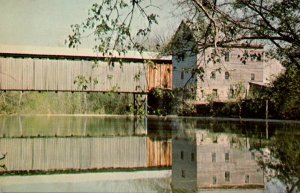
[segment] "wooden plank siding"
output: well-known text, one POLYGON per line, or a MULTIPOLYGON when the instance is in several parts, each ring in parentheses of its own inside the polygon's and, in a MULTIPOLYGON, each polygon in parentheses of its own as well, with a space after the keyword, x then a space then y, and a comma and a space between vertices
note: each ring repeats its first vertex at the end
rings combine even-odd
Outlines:
POLYGON ((60 170, 78 170, 93 169, 116 168, 135 168, 146 167, 147 160, 146 157, 146 137, 135 137, 91 138, 84 138, 79 138, 4 138, 0 139, 1 152, 7 152, 7 156, 3 162, 6 166, 8 171, 24 171, 39 170, 43 171, 60 170))
POLYGON ((148 153, 147 158, 147 165, 151 167, 155 166, 156 167, 165 167, 172 166, 172 144, 171 140, 157 140, 149 138, 147 140, 148 153))
POLYGON ((172 89, 172 65, 171 63, 169 64, 155 64, 154 66, 150 65, 148 65, 148 77, 147 75, 148 81, 148 89, 149 91, 155 88, 168 89, 172 89))
POLYGON ((132 136, 128 137, 78 137, 66 138, 62 137, 40 138, 0 138, 0 152, 7 152, 7 157, 0 163, 6 165, 7 169, 6 171, 0 170, 0 172, 25 171, 51 171, 74 170, 86 170, 112 168, 138 168, 171 166, 171 157, 172 151, 171 146, 171 142, 161 141, 153 141, 144 136, 143 137, 132 136))
POLYGON ((65 91, 110 92, 137 93, 146 93, 150 90, 156 87, 170 89, 172 85, 172 68, 171 64, 155 64, 156 68, 146 67, 149 65, 143 61, 126 61, 121 64, 118 62, 114 62, 113 66, 108 64, 105 60, 99 60, 96 64, 93 60, 81 59, 44 58, 32 57, 0 57, 0 90, 41 91, 65 91), (97 80, 97 84, 89 83, 84 84, 87 86, 84 90, 81 84, 75 83, 81 75, 87 79, 97 80))
POLYGON ((87 87, 85 91, 106 91, 141 93, 147 91, 146 78, 146 73, 143 69, 143 63, 132 63, 132 62, 120 64, 116 62, 114 67, 109 66, 105 61, 98 62, 97 67, 94 68, 96 62, 84 60, 43 59, 35 58, 14 58, 10 57, 8 58, 0 58, 0 90, 15 90, 50 91, 83 91, 79 84, 75 84, 75 82, 79 76, 83 76, 88 79, 90 77, 97 80, 98 84, 93 84, 87 83, 87 87), (141 75, 139 79, 133 79, 137 74, 141 75))

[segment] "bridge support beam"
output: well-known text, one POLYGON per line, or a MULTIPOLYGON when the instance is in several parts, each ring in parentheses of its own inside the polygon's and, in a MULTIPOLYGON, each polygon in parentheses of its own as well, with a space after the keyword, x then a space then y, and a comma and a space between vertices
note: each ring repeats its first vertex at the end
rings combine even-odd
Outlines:
POLYGON ((141 115, 141 111, 144 110, 144 115, 147 115, 148 109, 148 97, 147 93, 145 94, 141 94, 133 93, 133 114, 136 115, 141 115))

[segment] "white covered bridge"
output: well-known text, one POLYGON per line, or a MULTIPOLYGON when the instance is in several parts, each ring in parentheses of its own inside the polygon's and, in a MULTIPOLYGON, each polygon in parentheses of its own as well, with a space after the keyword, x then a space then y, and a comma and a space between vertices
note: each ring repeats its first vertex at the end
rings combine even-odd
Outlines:
POLYGON ((151 89, 156 88, 171 89, 172 81, 172 63, 171 58, 165 57, 158 57, 158 53, 153 53, 147 52, 142 55, 136 52, 129 52, 125 55, 113 54, 113 57, 101 56, 91 50, 85 49, 56 48, 34 47, 0 46, 0 90, 5 91, 66 91, 73 92, 77 91, 94 92, 112 92, 135 93, 148 93, 151 89), (106 62, 111 58, 111 63, 106 62))

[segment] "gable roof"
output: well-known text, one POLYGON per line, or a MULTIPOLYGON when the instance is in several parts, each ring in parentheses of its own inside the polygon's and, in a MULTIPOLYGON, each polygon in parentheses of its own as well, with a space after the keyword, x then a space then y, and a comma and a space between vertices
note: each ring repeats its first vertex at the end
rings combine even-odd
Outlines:
POLYGON ((149 60, 162 63, 166 62, 170 63, 172 57, 161 57, 158 52, 146 52, 140 53, 136 51, 129 51, 124 54, 120 54, 115 51, 111 51, 112 55, 103 55, 94 51, 93 49, 78 48, 78 49, 63 47, 51 47, 29 46, 3 45, 0 45, 0 56, 23 57, 29 57, 52 58, 58 58, 81 59, 97 59, 101 60, 107 58, 119 59, 131 61, 142 61, 149 60))
MULTIPOLYGON (((185 21, 183 20, 176 31, 174 36, 173 37, 173 41, 179 40, 181 35, 184 35, 184 36, 180 38, 186 38, 186 40, 190 40, 194 41, 194 43, 198 45, 198 48, 205 48, 214 47, 213 43, 202 42, 205 41, 203 31, 205 26, 200 23, 198 23, 190 21, 185 21), (192 36, 192 38, 188 36, 185 36, 186 33, 192 36)), ((263 44, 255 43, 250 43, 246 41, 245 41, 241 43, 233 43, 229 42, 225 43, 217 43, 217 46, 223 48, 236 48, 255 49, 263 49, 264 45, 263 44)))

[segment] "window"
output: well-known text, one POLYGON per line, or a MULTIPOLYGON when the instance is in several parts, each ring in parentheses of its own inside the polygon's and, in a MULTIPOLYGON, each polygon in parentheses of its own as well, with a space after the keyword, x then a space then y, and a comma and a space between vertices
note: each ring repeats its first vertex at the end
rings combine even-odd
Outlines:
POLYGON ((195 154, 193 153, 191 153, 191 161, 194 162, 195 160, 195 154))
POLYGON ((183 161, 184 158, 184 153, 185 152, 181 151, 181 155, 180 156, 183 161))
POLYGON ((253 73, 251 73, 251 80, 255 80, 255 74, 253 73))
POLYGON ((228 80, 230 75, 229 76, 229 72, 225 72, 225 79, 228 80))
POLYGON ((229 62, 230 60, 230 56, 229 51, 226 51, 225 54, 225 62, 229 62))
POLYGON ((216 136, 214 137, 213 138, 213 143, 218 143, 218 137, 216 136))
POLYGON ((251 160, 255 160, 255 152, 251 152, 251 160))
POLYGON ((250 181, 250 176, 249 175, 245 175, 245 182, 247 185, 250 181))
POLYGON ((235 93, 234 94, 234 89, 232 88, 230 88, 229 93, 229 98, 233 98, 235 93))
POLYGON ((229 160, 229 153, 225 153, 225 161, 228 162, 229 160))
POLYGON ((225 182, 230 182, 230 172, 229 171, 225 171, 225 182))
POLYGON ((181 80, 185 79, 184 78, 184 71, 181 71, 181 80))
POLYGON ((211 75, 210 78, 212 79, 216 79, 216 72, 214 70, 212 73, 211 71, 211 75))
POLYGON ((212 91, 212 95, 216 97, 218 96, 218 90, 217 89, 213 89, 212 91))
POLYGON ((183 61, 185 58, 185 54, 183 53, 178 53, 177 56, 177 61, 183 61))
POLYGON ((182 178, 185 178, 185 170, 181 170, 181 174, 182 178))
POLYGON ((260 53, 256 55, 256 60, 259 62, 263 61, 262 60, 262 53, 261 55, 260 53))
POLYGON ((217 182, 217 177, 215 176, 214 175, 212 180, 213 182, 211 183, 216 184, 217 182))
POLYGON ((216 153, 214 153, 216 152, 212 153, 212 162, 216 162, 216 153))
POLYGON ((201 90, 201 98, 204 98, 204 90, 201 90))

